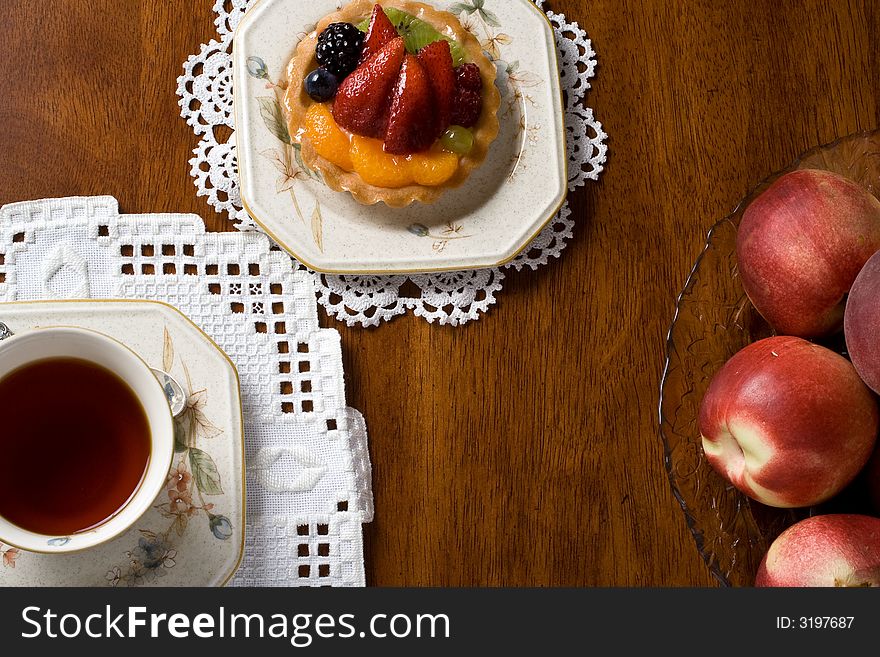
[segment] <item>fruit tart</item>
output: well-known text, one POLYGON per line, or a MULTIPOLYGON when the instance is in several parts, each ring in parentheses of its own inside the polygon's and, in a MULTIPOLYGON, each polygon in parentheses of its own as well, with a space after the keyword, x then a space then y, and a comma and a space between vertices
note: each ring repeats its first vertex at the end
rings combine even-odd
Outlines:
POLYGON ((496 66, 484 55, 476 38, 462 27, 456 16, 422 3, 405 0, 357 0, 325 18, 299 44, 287 70, 288 86, 282 103, 291 136, 300 144, 305 165, 321 172, 327 185, 337 191, 349 191, 358 202, 368 205, 382 202, 392 207, 405 207, 414 202, 433 203, 448 189, 460 186, 485 159, 499 131, 497 114, 501 98, 495 84, 496 66))

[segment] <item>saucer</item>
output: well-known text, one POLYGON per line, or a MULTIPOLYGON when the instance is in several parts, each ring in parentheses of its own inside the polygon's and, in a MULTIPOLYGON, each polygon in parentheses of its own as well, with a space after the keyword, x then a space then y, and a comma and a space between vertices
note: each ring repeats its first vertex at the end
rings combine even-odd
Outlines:
MULTIPOLYGON (((240 563, 244 545, 244 490, 243 423, 237 370, 223 351, 200 329, 172 306, 155 301, 93 301, 11 302, 0 305, 0 319, 15 333, 48 326, 72 326, 93 329, 118 340, 140 355, 152 367, 168 371, 181 383, 187 396, 186 410, 175 422, 175 452, 167 483, 148 511, 128 532, 105 544, 79 552, 60 555, 35 554, 0 544, 0 586, 174 586, 199 587, 223 585, 231 578, 240 563)), ((21 465, 34 469, 33 486, 40 485, 39 463, 21 465)))
POLYGON ((503 96, 498 116, 502 128, 482 166, 460 188, 447 190, 438 202, 428 205, 417 203, 402 209, 358 204, 349 193, 332 191, 317 173, 309 170, 290 136, 278 102, 284 91, 286 69, 298 42, 324 17, 340 8, 339 0, 292 2, 285 0, 258 0, 242 19, 234 36, 233 51, 235 138, 242 204, 255 221, 283 248, 308 267, 318 271, 339 274, 392 274, 475 269, 499 266, 515 258, 558 212, 568 193, 566 131, 555 33, 547 17, 531 0, 437 1, 430 3, 438 9, 454 13, 464 28, 475 35, 498 69, 497 85, 503 96))

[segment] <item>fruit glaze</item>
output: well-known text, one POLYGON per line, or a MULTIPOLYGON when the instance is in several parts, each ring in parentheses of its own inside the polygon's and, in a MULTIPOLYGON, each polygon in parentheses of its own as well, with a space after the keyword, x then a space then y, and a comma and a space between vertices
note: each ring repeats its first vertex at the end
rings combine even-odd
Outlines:
POLYGON ((460 186, 484 160, 499 131, 497 112, 502 98, 495 85, 496 67, 482 52, 478 40, 464 29, 456 17, 421 3, 395 0, 375 4, 372 0, 358 0, 325 18, 301 41, 287 69, 288 86, 282 103, 292 137, 301 144, 304 162, 322 173, 327 185, 337 191, 349 191, 358 202, 369 205, 382 202, 392 207, 405 207, 416 201, 432 204, 449 188, 460 186))

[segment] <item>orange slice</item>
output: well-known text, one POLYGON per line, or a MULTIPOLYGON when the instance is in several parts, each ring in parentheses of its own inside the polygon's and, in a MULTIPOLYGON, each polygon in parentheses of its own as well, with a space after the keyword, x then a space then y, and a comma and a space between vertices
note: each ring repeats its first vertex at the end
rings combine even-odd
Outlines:
POLYGON ((304 137, 309 140, 317 154, 344 170, 356 172, 368 184, 384 188, 394 189, 416 184, 427 186, 440 186, 454 176, 459 166, 459 159, 457 155, 443 150, 436 144, 431 150, 408 156, 398 156, 387 153, 381 140, 350 134, 337 125, 328 104, 316 103, 309 108, 303 122, 304 137))
POLYGON ((350 154, 354 167, 354 171, 360 175, 363 180, 369 184, 386 188, 398 188, 406 186, 412 183, 412 178, 405 158, 391 155, 385 152, 381 141, 356 135, 352 137, 350 154))
POLYGON ((319 102, 310 107, 305 117, 304 124, 305 133, 317 153, 322 157, 342 168, 349 171, 354 169, 350 154, 350 138, 336 123, 328 105, 319 102))
POLYGON ((448 181, 457 171, 459 164, 459 158, 455 154, 440 150, 434 150, 424 153, 418 153, 410 157, 409 170, 415 182, 421 185, 430 186, 438 186, 448 181))

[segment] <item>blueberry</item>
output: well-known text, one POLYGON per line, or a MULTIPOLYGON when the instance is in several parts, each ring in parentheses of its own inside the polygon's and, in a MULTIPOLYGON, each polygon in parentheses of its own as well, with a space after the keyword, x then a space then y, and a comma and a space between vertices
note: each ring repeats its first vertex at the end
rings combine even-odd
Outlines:
POLYGON ((306 77, 304 83, 306 92, 311 98, 317 102, 327 102, 335 96, 340 83, 339 79, 333 74, 322 68, 318 68, 306 77))

